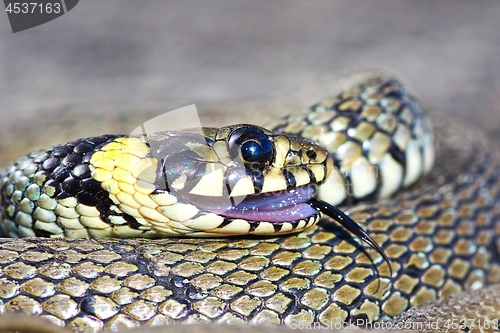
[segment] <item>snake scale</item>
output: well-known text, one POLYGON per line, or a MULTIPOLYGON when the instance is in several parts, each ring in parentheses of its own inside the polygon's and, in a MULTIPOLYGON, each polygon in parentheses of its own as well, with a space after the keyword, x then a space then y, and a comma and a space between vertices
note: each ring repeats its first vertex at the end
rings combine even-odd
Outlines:
POLYGON ((2 231, 6 237, 29 237, 24 239, 0 239, 0 312, 41 316, 60 326, 83 332, 177 323, 268 323, 292 326, 299 323, 385 320, 441 296, 500 282, 497 241, 500 230, 500 181, 498 172, 499 154, 485 138, 465 125, 433 118, 439 154, 431 173, 415 184, 416 180, 430 171, 434 161, 433 137, 430 124, 415 100, 395 78, 380 73, 331 98, 266 126, 271 131, 252 125, 237 125, 222 128, 163 133, 131 138, 115 134, 85 139, 33 153, 11 164, 0 173, 2 231), (331 217, 320 218, 320 208, 310 200, 313 195, 333 205, 353 205, 347 212, 363 229, 347 228, 362 239, 355 238, 331 217), (362 245, 371 239, 380 251, 362 245), (413 185, 411 191, 405 190, 388 199, 401 188, 413 185))

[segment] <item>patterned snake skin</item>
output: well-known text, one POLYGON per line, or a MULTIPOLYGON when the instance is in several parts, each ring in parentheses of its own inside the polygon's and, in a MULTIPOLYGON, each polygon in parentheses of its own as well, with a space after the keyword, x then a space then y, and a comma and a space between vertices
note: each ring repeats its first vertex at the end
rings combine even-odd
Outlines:
MULTIPOLYGON (((413 190, 376 203, 360 203, 347 210, 352 218, 363 226, 390 258, 392 273, 390 278, 389 267, 376 252, 368 248, 328 218, 298 234, 273 237, 252 236, 224 239, 217 238, 143 239, 60 239, 33 238, 0 240, 0 307, 2 312, 18 312, 45 317, 57 325, 81 332, 95 332, 105 328, 115 329, 174 323, 268 323, 289 325, 314 322, 331 323, 362 319, 370 321, 386 320, 409 308, 463 290, 500 282, 500 267, 498 260, 497 237, 500 233, 500 176, 498 172, 499 158, 487 140, 465 126, 438 119, 434 120, 439 150, 437 163, 430 175, 416 185, 413 190)), ((357 129, 367 100, 356 88, 328 102, 333 115, 327 122, 344 117, 345 133, 367 133, 357 129), (345 101, 352 103, 340 110, 345 101)), ((18 225, 12 222, 21 209, 14 205, 16 192, 5 190, 8 185, 17 186, 13 171, 4 171, 2 196, 5 234, 22 235, 18 225)), ((397 188, 388 189, 378 182, 369 193, 350 192, 328 199, 334 203, 349 204, 391 194, 407 180, 402 175, 397 188)), ((291 130, 278 122, 271 128, 302 134, 308 127, 311 140, 323 130, 302 115, 291 130)), ((385 104, 383 95, 378 98, 377 107, 394 108, 394 114, 403 115, 405 105, 385 104)), ((325 117, 324 106, 320 104, 310 109, 318 118, 325 117)), ((371 132, 359 144, 359 157, 366 156, 364 141, 373 137, 371 132)), ((425 143, 421 145, 423 174, 427 169, 425 143)), ((35 236, 47 236, 55 230, 35 230, 35 236)), ((22 191, 20 201, 31 194, 22 191)), ((292 124, 294 119, 288 116, 285 123, 292 124)), ((342 171, 343 162, 337 162, 337 167, 342 171)), ((87 236, 96 236, 86 228, 87 236)), ((388 149, 392 157, 398 154, 388 149)), ((390 127, 390 121, 382 123, 390 127)))

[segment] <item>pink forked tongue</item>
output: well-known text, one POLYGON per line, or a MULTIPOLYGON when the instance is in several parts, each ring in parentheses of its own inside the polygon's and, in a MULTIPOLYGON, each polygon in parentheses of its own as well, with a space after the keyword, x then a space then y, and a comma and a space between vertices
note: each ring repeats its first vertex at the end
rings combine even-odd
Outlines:
POLYGON ((202 209, 216 214, 235 219, 239 218, 248 220, 274 222, 278 223, 295 221, 308 218, 318 214, 318 211, 309 205, 308 202, 311 198, 313 193, 313 187, 309 186, 303 186, 294 189, 260 194, 237 197, 208 197, 189 194, 185 196, 197 206, 202 209))

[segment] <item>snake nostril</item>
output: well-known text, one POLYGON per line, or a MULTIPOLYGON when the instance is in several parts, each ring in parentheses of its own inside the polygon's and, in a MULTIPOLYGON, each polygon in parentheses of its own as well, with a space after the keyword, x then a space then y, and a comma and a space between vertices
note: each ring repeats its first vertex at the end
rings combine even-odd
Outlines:
POLYGON ((314 149, 311 149, 307 150, 306 154, 308 158, 312 160, 316 159, 317 155, 316 151, 312 150, 314 149))

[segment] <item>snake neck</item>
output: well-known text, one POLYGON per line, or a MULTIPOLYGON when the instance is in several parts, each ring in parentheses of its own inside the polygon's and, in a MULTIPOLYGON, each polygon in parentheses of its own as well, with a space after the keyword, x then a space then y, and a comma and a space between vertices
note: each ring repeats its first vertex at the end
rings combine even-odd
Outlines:
POLYGON ((357 202, 388 198, 399 190, 410 186, 431 171, 435 158, 435 146, 433 132, 428 116, 422 111, 417 101, 401 83, 393 77, 385 74, 376 74, 333 97, 268 124, 271 130, 306 138, 318 143, 327 149, 334 159, 334 170, 319 191, 319 198, 333 205, 351 205, 357 202))

